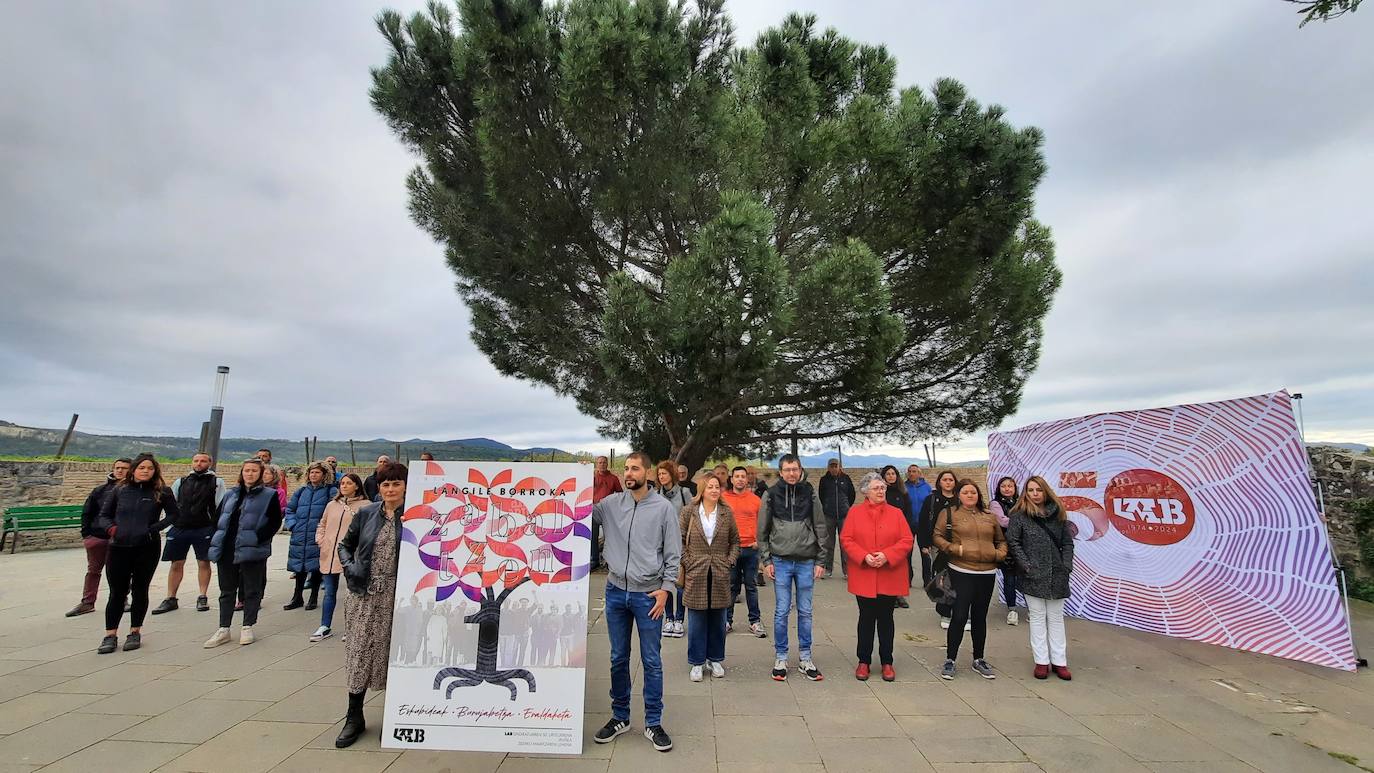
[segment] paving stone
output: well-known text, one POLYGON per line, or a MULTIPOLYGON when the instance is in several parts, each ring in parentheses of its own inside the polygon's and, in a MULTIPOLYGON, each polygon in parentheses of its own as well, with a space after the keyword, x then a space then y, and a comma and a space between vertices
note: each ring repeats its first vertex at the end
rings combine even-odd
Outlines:
MULTIPOLYGON (((537 773, 550 769, 550 761, 531 758, 509 757, 503 761, 497 769, 498 773, 537 773)), ((608 770, 609 760, 585 759, 564 759, 556 761, 556 769, 562 773, 604 773, 608 770)))
POLYGON ((316 676, 308 672, 282 671, 257 671, 246 675, 231 682, 208 694, 209 698, 220 700, 258 700, 279 701, 299 691, 312 683, 316 676))
POLYGON ((1148 769, 1119 749, 1100 738, 1089 736, 1034 736, 1009 739, 1047 773, 1081 773, 1086 770, 1095 773, 1145 773, 1148 769))
POLYGON ((197 744, 207 741, 270 706, 269 702, 216 700, 200 698, 145 721, 115 736, 116 740, 150 741, 167 743, 182 742, 197 744))
POLYGON ((920 753, 932 764, 940 762, 1018 762, 1026 759, 1024 754, 981 717, 953 717, 903 716, 896 719, 907 735, 911 737, 920 753))
POLYGON ((253 720, 270 721, 305 722, 328 724, 342 720, 347 710, 347 692, 345 688, 326 687, 310 685, 287 697, 276 702, 269 708, 254 716, 253 720))
POLYGON ((925 773, 933 770, 908 737, 871 739, 867 738, 817 738, 817 745, 827 770, 861 773, 891 773, 895 771, 908 771, 912 773, 925 773))
POLYGON ((674 746, 670 753, 659 752, 641 735, 636 743, 629 743, 631 733, 621 737, 615 745, 608 770, 614 773, 639 773, 650 770, 656 773, 694 773, 698 771, 713 769, 716 763, 717 751, 715 740, 711 735, 689 735, 670 732, 674 746))
POLYGON ((7 675, 0 679, 0 704, 25 695, 40 691, 47 687, 67 681, 69 677, 61 675, 40 675, 21 672, 7 675))
POLYGON ((1001 734, 1008 736, 1049 735, 1091 735, 1092 731, 1042 698, 1036 697, 1008 697, 987 702, 981 706, 976 702, 972 704, 1001 734))
POLYGON ((1188 761, 1231 760, 1231 756, 1200 739, 1157 717, 1128 715, 1124 716, 1112 716, 1082 717, 1081 722, 1103 739, 1141 761, 1188 761))
POLYGON ((45 692, 101 694, 113 695, 150 682, 178 670, 176 666, 145 665, 111 662, 107 668, 47 688, 45 692))
POLYGON ((0 739, 0 759, 20 764, 36 764, 43 765, 54 762, 113 735, 141 721, 142 717, 111 715, 93 715, 68 713, 42 722, 0 739))
POLYGON ((95 649, 99 646, 101 637, 97 635, 92 638, 63 638, 34 645, 14 652, 4 657, 4 660, 50 662, 62 659, 80 653, 88 653, 95 654, 95 649))
POLYGON ((0 676, 6 675, 36 666, 47 661, 33 660, 16 660, 0 659, 0 676))
POLYGON ((876 689, 872 692, 893 716, 914 715, 948 716, 971 715, 977 713, 958 695, 940 683, 905 686, 897 690, 876 689))
POLYGON ((801 708, 812 737, 819 745, 824 738, 904 738, 904 732, 881 702, 870 694, 868 698, 854 698, 841 705, 824 704, 820 706, 810 705, 801 708))
POLYGON ((1237 760, 1226 761, 1186 762, 1144 762, 1145 767, 1154 773, 1254 773, 1255 768, 1237 760))
POLYGON ((197 773, 254 773, 270 770, 298 751, 321 732, 325 726, 319 724, 245 721, 238 724, 169 763, 162 769, 173 771, 193 771, 197 773))
POLYGON ((466 753, 459 755, 449 752, 408 750, 400 754, 399 758, 387 769, 388 773, 496 773, 506 755, 495 753, 466 753))
POLYGON ((191 750, 194 746, 190 744, 163 743, 104 740, 44 768, 45 773, 88 773, 93 770, 105 773, 149 773, 169 761, 191 750))
MULTIPOLYGON (((323 770, 332 773, 381 773, 394 763, 401 756, 399 752, 362 752, 352 749, 339 750, 333 749, 327 750, 307 748, 296 752, 280 764, 272 769, 273 773, 318 773, 323 770)), ((398 771, 405 770, 404 766, 391 769, 398 771)))
POLYGON ((737 718, 716 716, 716 738, 717 760, 743 764, 764 764, 821 763, 821 758, 804 720, 800 717, 782 716, 770 717, 767 721, 768 732, 760 732, 759 722, 739 722, 737 718))
POLYGON ((0 704, 0 735, 12 734, 101 699, 100 695, 63 694, 42 692, 28 694, 0 704))
POLYGON ((156 716, 172 710, 217 688, 213 683, 175 681, 159 679, 142 684, 80 708, 82 713, 122 714, 156 716))

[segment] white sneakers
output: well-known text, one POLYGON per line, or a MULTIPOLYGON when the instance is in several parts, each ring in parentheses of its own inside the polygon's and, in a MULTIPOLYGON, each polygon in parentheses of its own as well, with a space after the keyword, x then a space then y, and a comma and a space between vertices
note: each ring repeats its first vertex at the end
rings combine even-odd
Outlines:
POLYGON ((668 638, 682 638, 684 634, 685 625, 683 621, 667 620, 662 624, 662 636, 668 638))
POLYGON ((230 641, 230 633, 229 628, 218 628, 214 634, 204 643, 203 647, 207 649, 214 648, 226 644, 230 641))
POLYGON ((1015 626, 1019 624, 1019 614, 1014 608, 1008 611, 1006 621, 1009 626, 1015 626))
POLYGON ((951 619, 947 617, 941 617, 940 627, 943 629, 947 629, 950 627, 951 619))
POLYGON ((711 661, 708 664, 714 678, 723 678, 725 675, 725 670, 722 663, 711 661))
POLYGON ((692 682, 701 682, 703 679, 703 666, 699 665, 695 665, 691 667, 689 677, 692 682))
POLYGON ((253 643, 255 639, 252 626, 245 625, 241 627, 240 637, 239 641, 240 645, 248 645, 253 643))
MULTIPOLYGON (((941 617, 940 627, 947 630, 950 626, 951 622, 950 618, 945 617, 941 617)), ((971 621, 966 621, 964 625, 964 630, 967 631, 971 630, 971 621)), ((1016 614, 1012 612, 1008 619, 1009 624, 1015 625, 1016 624, 1011 622, 1011 616, 1016 614)))
POLYGON ((309 638, 309 642, 319 642, 331 636, 332 632, 331 627, 321 625, 309 638))
POLYGON ((702 682, 705 669, 709 667, 711 674, 714 678, 723 678, 726 673, 722 663, 712 661, 708 661, 707 666, 697 665, 692 666, 689 673, 690 680, 694 682, 702 682))

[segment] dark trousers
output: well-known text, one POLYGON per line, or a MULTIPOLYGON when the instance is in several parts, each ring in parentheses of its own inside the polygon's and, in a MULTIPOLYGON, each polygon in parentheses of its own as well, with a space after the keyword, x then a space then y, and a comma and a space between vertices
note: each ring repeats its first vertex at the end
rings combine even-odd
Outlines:
POLYGON ((956 597, 954 602, 950 625, 947 631, 947 659, 955 660, 963 638, 963 628, 966 621, 971 621, 971 628, 974 659, 983 659, 987 628, 986 618, 995 586, 995 574, 971 574, 951 569, 949 574, 956 597))
POLYGON ((84 537, 83 542, 87 558, 87 569, 83 583, 82 604, 94 605, 97 599, 98 591, 107 557, 109 541, 98 537, 84 537))
POLYGON ((885 665, 895 663, 893 654, 895 633, 893 613, 896 597, 879 595, 875 598, 856 597, 859 613, 857 630, 858 640, 856 653, 858 661, 865 664, 871 664, 875 630, 877 635, 880 663, 885 665))
POLYGON ((131 594, 130 611, 130 628, 141 628, 149 606, 149 588, 157 567, 160 554, 160 540, 152 539, 139 546, 124 546, 110 545, 107 552, 105 568, 109 591, 105 613, 106 630, 114 630, 118 628, 123 615, 126 600, 131 594))
POLYGON ((591 570, 596 570, 600 564, 600 524, 593 518, 591 525, 590 556, 590 560, 591 570))
MULTIPOLYGON (((831 573, 836 555, 835 547, 843 520, 830 513, 824 513, 828 529, 825 544, 825 548, 828 560, 824 567, 826 573, 831 573)), ((843 572, 845 568, 844 557, 841 555, 839 561, 843 572)))
POLYGON ((727 611, 727 623, 733 623, 734 613, 733 606, 738 600, 742 587, 745 593, 749 623, 759 623, 761 618, 756 579, 758 571, 758 552, 755 546, 741 548, 736 562, 731 570, 731 606, 727 611))
POLYGON ((256 624, 264 595, 267 575, 267 561, 250 561, 236 564, 231 561, 221 561, 217 567, 217 574, 220 591, 219 600, 219 627, 226 628, 231 624, 236 600, 242 591, 244 608, 242 625, 251 626, 256 624))
POLYGON ((920 557, 922 569, 923 581, 922 586, 928 585, 933 577, 931 557, 926 553, 924 549, 918 549, 920 557))
POLYGON ((1004 600, 1007 607, 1012 608, 1017 605, 1018 576, 1002 570, 1001 574, 1004 600))
POLYGON ((293 596, 293 600, 302 600, 303 592, 306 586, 308 580, 312 598, 316 596, 320 587, 322 580, 322 574, 318 571, 311 572, 297 572, 295 579, 295 587, 293 596))

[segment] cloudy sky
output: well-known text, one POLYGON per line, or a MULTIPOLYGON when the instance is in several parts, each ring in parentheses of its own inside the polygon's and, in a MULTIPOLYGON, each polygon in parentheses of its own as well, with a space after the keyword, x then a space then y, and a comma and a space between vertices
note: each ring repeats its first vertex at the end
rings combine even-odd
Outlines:
MULTIPOLYGON (((384 62, 384 44, 371 23, 379 2, 205 4, 132 2, 15 4, 0 33, 0 258, 0 418, 33 426, 63 426, 73 411, 88 431, 194 435, 205 414, 216 364, 232 366, 225 433, 233 436, 447 438, 486 435, 512 444, 594 449, 610 446, 568 399, 496 374, 468 340, 468 319, 437 247, 408 220, 402 183, 412 160, 367 105, 368 67, 384 62)), ((1373 11, 1299 29, 1292 7, 1281 2, 1038 3, 749 2, 730 4, 743 43, 791 10, 808 10, 856 40, 885 44, 900 62, 900 83, 927 86, 942 75, 961 79, 980 102, 1004 104, 1011 122, 1044 128, 1049 172, 1037 195, 1037 215, 1054 230, 1064 282, 1047 322, 1042 363, 1005 428, 1081 414, 1255 394, 1283 387, 1304 392, 1308 438, 1374 443, 1374 223, 1369 214, 1374 167, 1373 11)), ((985 457, 982 435, 948 447, 946 459, 985 457)))

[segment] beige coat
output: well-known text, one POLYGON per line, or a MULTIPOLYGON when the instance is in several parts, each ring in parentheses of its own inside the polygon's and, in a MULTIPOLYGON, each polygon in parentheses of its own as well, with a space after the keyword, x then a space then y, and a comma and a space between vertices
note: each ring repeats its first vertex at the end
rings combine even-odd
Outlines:
POLYGON ((341 493, 328 503, 317 528, 315 540, 320 549, 319 565, 321 574, 340 574, 342 570, 337 555, 337 543, 346 534, 353 517, 360 509, 371 502, 366 498, 359 495, 346 500, 341 493))
POLYGON ((683 605, 690 610, 725 609, 731 605, 730 586, 731 571, 739 555, 740 541, 738 529, 731 509, 722 500, 717 506, 716 523, 711 543, 707 543, 696 505, 688 505, 680 511, 679 524, 683 542, 682 565, 679 575, 683 588, 683 605), (708 575, 710 588, 708 597, 708 575))

